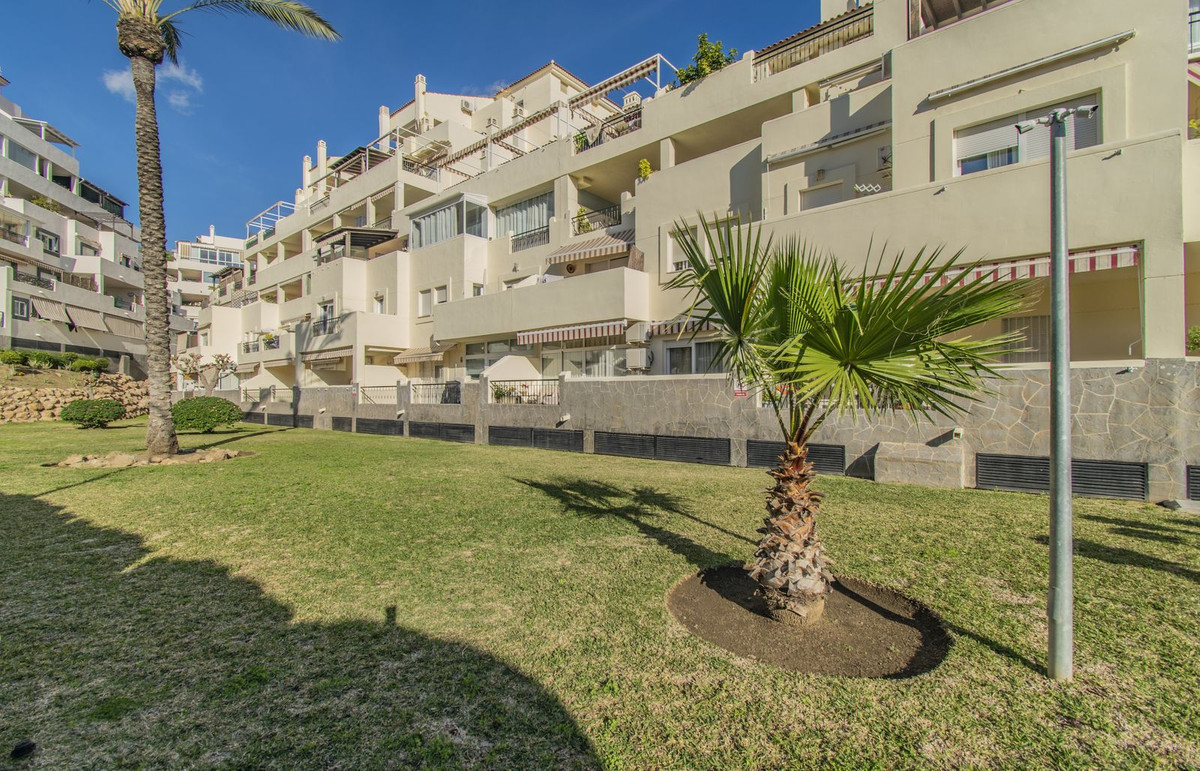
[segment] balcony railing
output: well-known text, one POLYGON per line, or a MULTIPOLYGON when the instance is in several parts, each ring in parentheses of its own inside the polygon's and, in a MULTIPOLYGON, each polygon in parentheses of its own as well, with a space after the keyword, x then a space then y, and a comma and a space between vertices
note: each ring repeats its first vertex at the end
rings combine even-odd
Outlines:
POLYGON ((1189 21, 1190 43, 1189 50, 1191 54, 1200 53, 1200 9, 1189 11, 1189 21))
POLYGON ((549 226, 540 228, 513 235, 511 242, 511 251, 515 252, 531 248, 549 243, 550 237, 549 226))
POLYGON ((87 275, 64 274, 63 278, 63 282, 73 286, 93 292, 99 292, 98 284, 94 276, 87 275))
POLYGON ((756 55, 754 61, 754 81, 759 81, 873 34, 873 6, 866 6, 857 13, 849 14, 844 18, 817 27, 782 46, 769 48, 756 55))
POLYGON ((311 323, 311 334, 315 336, 334 334, 340 329, 340 319, 337 317, 327 317, 325 318, 319 318, 311 323))
POLYGON ((461 383, 457 381, 447 382, 419 383, 411 383, 411 403, 416 404, 461 404, 461 383))
POLYGON ((56 284, 54 280, 27 273, 14 272, 14 280, 18 282, 34 286, 52 291, 55 289, 56 284))
POLYGON ((24 235, 5 229, 0 229, 0 239, 2 239, 21 246, 27 246, 29 240, 24 235))
POLYGON ((557 405, 559 401, 559 379, 546 379, 544 380, 498 380, 489 382, 491 403, 500 404, 557 405))
POLYGON ((259 295, 257 291, 252 291, 240 290, 234 293, 230 305, 234 308, 239 308, 254 303, 259 299, 259 295))
POLYGON ((409 158, 402 158, 402 170, 436 181, 439 176, 439 172, 438 168, 420 163, 409 158))
POLYGON ((620 205, 615 205, 606 208, 581 214, 572 219, 572 232, 574 236, 616 226, 621 224, 621 210, 620 205))
POLYGON ((256 353, 260 351, 260 343, 257 341, 251 341, 247 342, 243 342, 241 347, 244 354, 256 353))
POLYGON ((580 153, 598 146, 641 128, 642 122, 642 108, 638 107, 623 114, 607 120, 597 126, 588 129, 575 136, 575 145, 576 153, 580 153))
POLYGON ((395 385, 385 385, 381 386, 359 386, 359 404, 367 404, 392 405, 397 404, 397 389, 395 385))
POLYGON ((133 311, 136 305, 132 302, 118 297, 113 297, 113 303, 116 308, 128 311, 133 311))

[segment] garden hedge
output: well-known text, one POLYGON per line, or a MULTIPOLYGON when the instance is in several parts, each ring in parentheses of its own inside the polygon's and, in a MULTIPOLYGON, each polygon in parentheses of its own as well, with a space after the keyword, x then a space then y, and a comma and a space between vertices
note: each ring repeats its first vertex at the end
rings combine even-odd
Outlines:
POLYGON ((209 396, 186 398, 179 401, 172 406, 172 415, 176 430, 209 433, 221 425, 230 425, 241 421, 243 417, 242 409, 236 404, 223 398, 209 396))
POLYGON ((78 423, 81 428, 105 428, 109 422, 122 419, 125 414, 125 408, 120 402, 112 399, 80 399, 67 404, 60 412, 60 419, 69 422, 78 423))

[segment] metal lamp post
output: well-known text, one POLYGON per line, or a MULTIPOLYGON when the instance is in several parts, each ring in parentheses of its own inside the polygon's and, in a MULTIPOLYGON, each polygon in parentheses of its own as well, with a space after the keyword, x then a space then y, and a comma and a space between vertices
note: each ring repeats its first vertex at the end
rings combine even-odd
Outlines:
POLYGON ((1073 555, 1071 456, 1071 411, 1069 353, 1069 276, 1066 210, 1066 168, 1065 164, 1067 120, 1077 115, 1089 120, 1094 116, 1096 105, 1054 109, 1048 116, 1016 124, 1017 131, 1023 135, 1039 125, 1048 126, 1051 134, 1051 255, 1050 272, 1051 294, 1051 400, 1050 557, 1048 607, 1049 635, 1048 672, 1052 679, 1063 681, 1073 679, 1073 555))

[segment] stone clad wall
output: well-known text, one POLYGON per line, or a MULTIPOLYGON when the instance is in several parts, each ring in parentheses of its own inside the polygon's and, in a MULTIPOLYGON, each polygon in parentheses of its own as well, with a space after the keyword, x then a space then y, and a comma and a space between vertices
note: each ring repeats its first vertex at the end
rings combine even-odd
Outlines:
MULTIPOLYGON (((559 404, 490 404, 487 382, 462 384, 462 405, 411 404, 408 389, 400 388, 397 405, 360 405, 348 388, 305 389, 293 403, 242 403, 246 410, 314 415, 314 428, 330 428, 332 417, 400 418, 406 425, 410 421, 475 425, 476 442, 486 443, 488 425, 583 430, 585 451, 592 451, 595 431, 728 439, 731 465, 745 465, 747 439, 780 440, 775 414, 755 393, 738 397, 725 375, 677 377, 634 377, 603 379, 559 379, 559 404)), ((906 413, 880 415, 872 419, 853 413, 831 416, 816 433, 813 442, 845 446, 848 474, 875 479, 880 445, 888 443, 882 460, 912 470, 897 475, 895 466, 882 474, 883 478, 942 484, 960 477, 964 486, 974 487, 976 453, 1037 456, 1049 455, 1049 371, 1045 368, 1008 370, 1005 378, 988 381, 992 391, 959 417, 926 419, 906 413), (961 475, 951 467, 961 457, 961 475)), ((1150 360, 1139 366, 1080 367, 1072 370, 1072 395, 1075 409, 1073 451, 1076 458, 1147 463, 1151 500, 1185 497, 1185 466, 1200 462, 1200 362, 1184 360, 1150 360)))
POLYGON ((99 376, 93 384, 69 388, 40 387, 28 388, 17 386, 0 387, 0 423, 16 423, 58 419, 61 409, 71 402, 81 399, 113 399, 122 403, 126 410, 126 417, 137 417, 147 413, 148 393, 145 381, 137 381, 123 374, 104 374, 99 376))

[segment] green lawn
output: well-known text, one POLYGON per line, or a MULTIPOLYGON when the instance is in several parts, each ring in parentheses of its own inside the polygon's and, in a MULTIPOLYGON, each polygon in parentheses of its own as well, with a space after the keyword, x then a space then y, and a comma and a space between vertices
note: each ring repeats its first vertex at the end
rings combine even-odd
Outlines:
POLYGON ((664 595, 680 578, 702 566, 749 557, 766 476, 757 471, 349 434, 243 426, 235 433, 183 439, 188 446, 217 442, 257 454, 221 464, 107 471, 42 468, 72 453, 135 449, 144 436, 139 422, 99 432, 52 424, 0 426, 0 754, 26 735, 40 744, 34 763, 48 767, 181 766, 607 766, 612 767, 1121 766, 1200 765, 1200 518, 1132 502, 1077 501, 1077 680, 1057 686, 1044 677, 1047 498, 975 491, 947 492, 827 477, 824 534, 838 571, 902 589, 937 610, 952 629, 953 647, 941 667, 908 681, 803 676, 739 658, 686 633, 667 613, 664 595))

